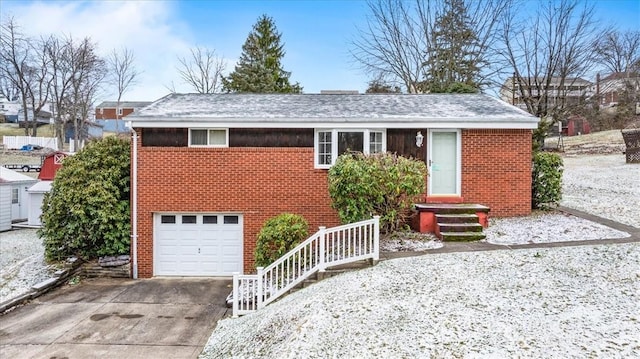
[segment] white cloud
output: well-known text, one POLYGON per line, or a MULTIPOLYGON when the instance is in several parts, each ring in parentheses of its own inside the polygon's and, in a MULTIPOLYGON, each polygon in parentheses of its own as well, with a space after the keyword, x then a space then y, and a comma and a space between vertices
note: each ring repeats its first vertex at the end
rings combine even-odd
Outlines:
MULTIPOLYGON (((5 15, 14 16, 22 31, 31 36, 54 34, 59 35, 70 35, 77 39, 89 37, 98 44, 100 54, 105 57, 114 49, 126 47, 134 51, 137 71, 141 72, 136 85, 125 93, 123 100, 155 100, 169 93, 165 86, 173 81, 180 92, 189 90, 177 86, 180 82, 176 70, 176 56, 184 56, 192 45, 190 40, 191 36, 188 25, 175 18, 172 3, 163 1, 117 1, 79 2, 56 2, 8 3, 3 4, 5 15)), ((106 94, 100 100, 114 99, 113 90, 106 88, 106 94)))

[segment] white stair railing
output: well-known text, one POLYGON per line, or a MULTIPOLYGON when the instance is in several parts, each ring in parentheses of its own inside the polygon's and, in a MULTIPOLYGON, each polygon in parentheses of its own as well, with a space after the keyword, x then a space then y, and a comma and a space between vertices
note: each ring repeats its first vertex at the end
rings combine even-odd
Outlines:
POLYGON ((278 260, 266 267, 257 267, 257 274, 247 275, 235 273, 233 277, 233 317, 256 311, 277 299, 318 271, 324 271, 328 267, 369 259, 376 261, 379 259, 379 216, 374 216, 372 219, 331 228, 320 227, 319 231, 298 245, 278 260))

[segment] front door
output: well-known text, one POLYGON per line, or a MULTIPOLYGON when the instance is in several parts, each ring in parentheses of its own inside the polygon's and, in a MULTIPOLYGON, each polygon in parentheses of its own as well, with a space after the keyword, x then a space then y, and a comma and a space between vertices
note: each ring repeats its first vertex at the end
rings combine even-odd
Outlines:
POLYGON ((460 174, 459 131, 453 130, 430 130, 429 133, 428 149, 429 179, 429 195, 460 195, 460 174))

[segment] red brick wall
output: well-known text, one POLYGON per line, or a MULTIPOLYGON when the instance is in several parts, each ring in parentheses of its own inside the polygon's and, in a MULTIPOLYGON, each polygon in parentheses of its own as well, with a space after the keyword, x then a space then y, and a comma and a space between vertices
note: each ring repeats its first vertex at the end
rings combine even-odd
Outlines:
POLYGON ((532 134, 531 130, 494 130, 483 129, 479 130, 462 130, 462 196, 466 202, 477 203, 490 206, 492 216, 508 216, 525 215, 531 212, 531 155, 532 134))
POLYGON ((283 212, 291 212, 304 216, 310 224, 309 234, 316 232, 319 225, 334 226, 340 223, 335 211, 331 209, 327 186, 327 170, 317 170, 313 168, 313 148, 187 148, 142 147, 138 141, 138 265, 139 277, 144 278, 153 276, 153 212, 233 212, 243 214, 244 236, 244 271, 249 272, 254 269, 254 252, 257 233, 267 219, 283 212))
MULTIPOLYGON (((254 268, 253 258, 257 233, 267 219, 283 212, 290 212, 303 215, 310 224, 310 233, 316 232, 318 226, 332 226, 340 224, 336 212, 331 209, 327 186, 327 170, 313 169, 313 148, 193 148, 141 147, 139 139, 138 146, 138 276, 144 278, 153 276, 153 212, 230 212, 243 214, 244 236, 244 272, 251 272, 254 268)), ((462 130, 462 196, 466 202, 483 204, 491 207, 491 215, 499 216, 525 215, 530 213, 531 195, 531 130, 462 130)))
MULTIPOLYGON (((95 118, 100 120, 105 119, 116 119, 116 109, 114 108, 103 108, 101 114, 99 108, 95 108, 95 118)), ((130 114, 135 110, 131 108, 123 108, 122 110, 122 114, 117 118, 122 118, 130 114)))

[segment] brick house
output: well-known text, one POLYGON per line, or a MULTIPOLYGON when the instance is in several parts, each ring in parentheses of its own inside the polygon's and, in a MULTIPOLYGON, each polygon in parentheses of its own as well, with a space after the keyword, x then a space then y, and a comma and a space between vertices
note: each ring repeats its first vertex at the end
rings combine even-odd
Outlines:
POLYGON ((339 154, 347 149, 368 153, 388 151, 420 159, 427 163, 430 175, 425 184, 426 201, 449 200, 471 202, 489 206, 494 216, 526 215, 531 211, 531 135, 539 120, 516 107, 484 95, 343 95, 310 94, 296 95, 264 94, 170 94, 126 118, 128 124, 134 131, 132 146, 132 248, 134 277, 171 276, 226 276, 236 272, 249 272, 254 269, 253 256, 257 233, 267 219, 284 212, 298 213, 308 220, 312 232, 319 226, 331 226, 340 224, 336 212, 331 208, 327 185, 327 172, 339 154))
POLYGON ((120 101, 120 104, 116 101, 104 101, 95 107, 95 122, 104 127, 104 131, 109 132, 128 132, 124 125, 124 121, 118 121, 153 102, 147 101, 120 101))

